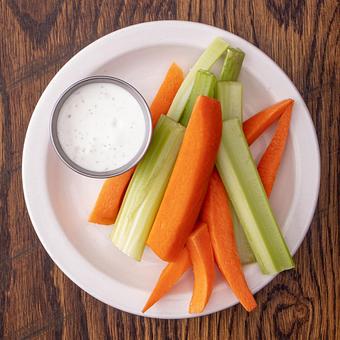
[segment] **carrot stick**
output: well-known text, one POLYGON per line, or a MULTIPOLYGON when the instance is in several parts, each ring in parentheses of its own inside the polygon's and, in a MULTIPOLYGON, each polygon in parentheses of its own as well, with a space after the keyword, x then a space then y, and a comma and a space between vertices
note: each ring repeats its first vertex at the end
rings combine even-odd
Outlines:
POLYGON ((210 176, 212 172, 221 137, 222 121, 220 103, 216 100, 201 95, 196 101, 175 165, 164 196, 147 242, 153 251, 162 259, 166 261, 170 261, 174 259, 178 253, 183 247, 194 226, 207 190, 210 176))
POLYGON ((259 112, 248 119, 243 123, 243 130, 245 134, 248 144, 251 145, 269 126, 281 116, 287 107, 292 106, 294 101, 291 99, 286 99, 267 108, 259 112))
POLYGON ((208 190, 201 211, 200 219, 208 225, 211 241, 216 262, 222 274, 237 298, 247 311, 250 311, 256 307, 256 303, 254 297, 249 289, 243 273, 242 266, 240 260, 234 235, 233 222, 231 212, 229 206, 227 194, 222 180, 215 169, 210 179, 208 190))
MULTIPOLYGON (((113 177, 105 181, 100 192, 95 205, 89 217, 89 222, 107 225, 113 224, 115 221, 120 207, 126 191, 127 187, 134 172, 135 168, 134 168, 119 176, 113 177)), ((161 114, 166 114, 184 78, 183 72, 179 66, 173 63, 170 67, 153 101, 150 107, 153 125, 154 127, 161 114)))
POLYGON ((125 194, 128 184, 134 172, 135 168, 133 168, 119 176, 113 177, 105 180, 97 199, 95 206, 90 215, 88 221, 94 223, 105 225, 110 225, 114 223, 117 215, 125 194))
POLYGON ((159 118, 162 114, 166 115, 179 88, 183 81, 184 77, 182 69, 176 64, 174 62, 170 67, 151 105, 150 109, 152 117, 153 127, 155 126, 159 118))
POLYGON ((142 311, 143 313, 151 307, 158 301, 168 292, 170 291, 172 287, 176 284, 185 272, 190 268, 191 264, 189 253, 185 246, 173 262, 169 262, 167 266, 162 271, 157 283, 153 290, 142 311))
POLYGON ((290 104, 285 110, 285 111, 280 118, 274 135, 271 142, 265 151, 259 163, 257 168, 263 184, 265 190, 268 197, 270 196, 277 173, 283 154, 287 140, 290 122, 292 109, 290 104))
POLYGON ((193 267, 194 277, 194 287, 189 309, 189 313, 201 313, 204 309, 211 295, 215 278, 214 259, 212 247, 207 225, 205 223, 199 222, 195 231, 188 237, 187 246, 193 267))

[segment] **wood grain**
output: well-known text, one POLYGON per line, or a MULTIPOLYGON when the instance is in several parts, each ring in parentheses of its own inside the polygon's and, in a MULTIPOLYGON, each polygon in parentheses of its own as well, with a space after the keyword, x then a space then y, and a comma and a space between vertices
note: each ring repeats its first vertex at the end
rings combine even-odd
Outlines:
POLYGON ((339 12, 336 0, 295 0, 221 1, 185 0, 181 1, 59 0, 1 0, 0 5, 0 202, 0 338, 79 339, 282 339, 340 339, 339 252, 339 108, 339 12), (96 39, 110 32, 135 23, 164 19, 173 19, 197 21, 217 26, 239 35, 256 45, 277 62, 293 81, 303 96, 311 113, 320 144, 322 169, 320 194, 316 212, 309 233, 295 256, 298 269, 281 274, 255 296, 260 307, 249 315, 239 306, 205 317, 186 320, 160 320, 137 317, 107 306, 91 297, 75 285, 56 267, 39 242, 30 222, 23 199, 21 180, 21 157, 25 133, 32 112, 43 90, 60 67, 79 50, 96 39))

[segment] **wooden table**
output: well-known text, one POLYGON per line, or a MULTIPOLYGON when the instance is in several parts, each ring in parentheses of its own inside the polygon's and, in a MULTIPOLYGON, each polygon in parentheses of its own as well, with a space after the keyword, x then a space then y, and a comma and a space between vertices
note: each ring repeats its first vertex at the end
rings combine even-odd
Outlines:
POLYGON ((0 338, 78 339, 83 338, 146 339, 259 339, 340 339, 339 302, 339 182, 339 73, 338 16, 336 0, 281 1, 271 0, 247 1, 158 1, 142 1, 78 0, 0 0, 0 143, 0 321, 0 338), (32 112, 43 90, 62 65, 84 46, 107 33, 132 24, 159 19, 176 19, 198 21, 226 29, 252 42, 277 62, 293 81, 304 98, 313 118, 320 144, 322 168, 319 202, 310 230, 295 257, 298 268, 281 274, 255 296, 260 306, 250 315, 239 306, 205 317, 186 320, 158 320, 139 317, 111 308, 88 295, 68 279, 54 264, 40 243, 32 227, 24 203, 21 180, 21 155, 26 129, 32 112))

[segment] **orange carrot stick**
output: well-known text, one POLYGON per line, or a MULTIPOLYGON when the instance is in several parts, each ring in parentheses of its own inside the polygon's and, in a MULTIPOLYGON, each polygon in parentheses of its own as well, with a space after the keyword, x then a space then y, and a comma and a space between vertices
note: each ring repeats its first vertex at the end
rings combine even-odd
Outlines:
POLYGON ((216 262, 222 274, 237 298, 246 310, 250 311, 256 307, 256 302, 248 286, 244 276, 242 266, 240 260, 234 235, 232 216, 230 211, 227 194, 222 180, 215 169, 210 179, 208 190, 201 211, 200 219, 208 225, 209 232, 216 262))
MULTIPOLYGON (((113 224, 115 221, 120 207, 126 191, 127 187, 134 172, 135 168, 134 168, 119 176, 113 177, 105 181, 100 192, 95 205, 89 217, 89 222, 108 225, 113 224)), ((179 66, 173 63, 170 67, 150 107, 153 125, 154 126, 157 122, 161 114, 166 114, 184 78, 183 72, 179 66)))
POLYGON ((152 117, 153 127, 155 126, 159 118, 162 114, 166 115, 177 92, 184 79, 183 71, 177 64, 173 63, 170 67, 150 107, 152 117))
POLYGON ((245 134, 248 144, 251 145, 269 126, 281 116, 287 107, 292 106, 294 101, 291 99, 286 99, 267 108, 259 112, 248 119, 243 123, 243 130, 245 134))
POLYGON ((143 313, 151 307, 158 301, 168 292, 170 291, 172 287, 176 284, 185 272, 190 268, 191 264, 189 253, 185 246, 173 262, 169 262, 167 266, 163 269, 156 285, 153 290, 142 311, 143 313))
POLYGON ((201 222, 197 225, 197 229, 188 237, 187 246, 193 267, 194 277, 194 287, 189 309, 189 313, 201 313, 204 309, 211 295, 215 278, 214 257, 210 238, 207 225, 201 222))
POLYGON ((94 223, 105 225, 110 225, 114 223, 126 191, 129 182, 134 172, 135 168, 133 168, 119 176, 113 177, 105 180, 97 199, 95 206, 90 215, 88 221, 94 223))
POLYGON ((183 247, 194 226, 206 193, 210 176, 212 172, 221 137, 222 123, 220 103, 216 100, 201 95, 196 101, 174 168, 147 242, 153 251, 162 259, 168 261, 172 261, 183 247))
POLYGON ((270 196, 272 189, 283 154, 287 140, 292 110, 292 106, 290 104, 285 110, 285 111, 280 118, 274 135, 271 142, 264 153, 258 165, 258 171, 262 181, 265 190, 268 197, 270 196))

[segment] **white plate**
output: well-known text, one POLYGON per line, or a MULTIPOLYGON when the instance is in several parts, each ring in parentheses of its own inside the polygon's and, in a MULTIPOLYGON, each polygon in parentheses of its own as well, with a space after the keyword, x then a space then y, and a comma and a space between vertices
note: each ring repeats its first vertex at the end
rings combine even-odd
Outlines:
MULTIPOLYGON (((69 278, 88 293, 111 306, 136 314, 161 318, 183 318, 192 316, 187 312, 192 290, 192 272, 187 273, 182 281, 165 297, 145 314, 140 312, 164 264, 147 249, 141 263, 136 262, 116 250, 108 238, 111 229, 88 224, 87 218, 102 182, 86 178, 71 171, 57 157, 51 145, 49 134, 49 123, 51 112, 57 98, 68 86, 82 78, 94 75, 113 75, 131 83, 150 101, 171 62, 176 61, 186 72, 214 37, 220 36, 232 45, 245 51, 246 57, 241 75, 244 86, 245 116, 254 113, 260 109, 288 97, 293 98, 295 102, 288 143, 278 178, 271 198, 271 202, 291 252, 295 253, 309 228, 318 196, 320 171, 319 147, 309 112, 298 91, 282 70, 267 56, 248 42, 226 31, 202 24, 176 21, 146 23, 128 27, 105 36, 86 47, 71 59, 54 77, 42 95, 33 113, 26 136, 23 155, 23 184, 26 203, 34 228, 46 250, 54 261, 69 278)), ((238 302, 220 276, 218 276, 212 296, 202 315, 228 308, 238 302)), ((261 275, 257 264, 245 265, 245 275, 251 289, 256 292, 272 280, 273 276, 261 275)), ((270 139, 269 131, 252 147, 256 159, 270 139)))

